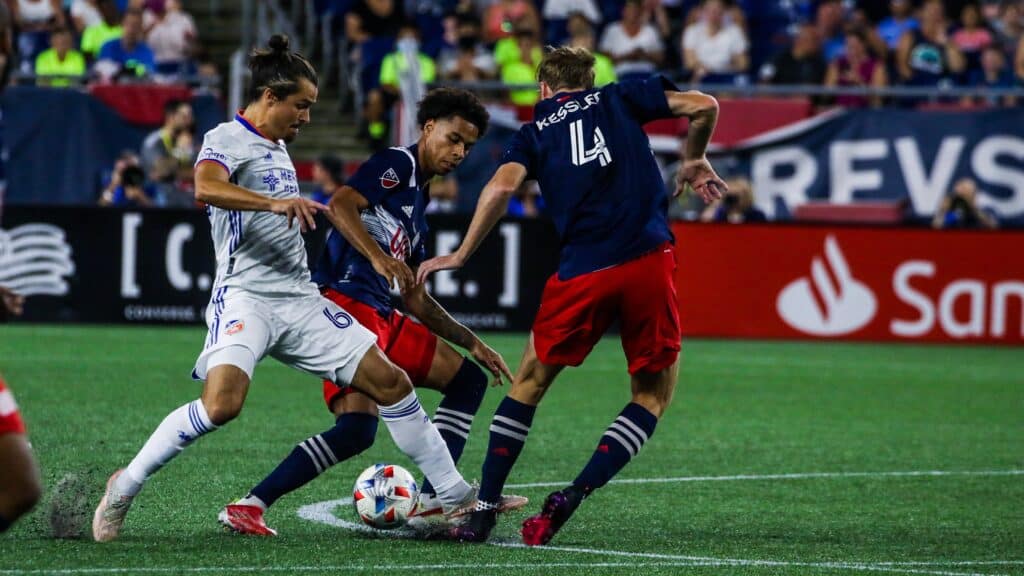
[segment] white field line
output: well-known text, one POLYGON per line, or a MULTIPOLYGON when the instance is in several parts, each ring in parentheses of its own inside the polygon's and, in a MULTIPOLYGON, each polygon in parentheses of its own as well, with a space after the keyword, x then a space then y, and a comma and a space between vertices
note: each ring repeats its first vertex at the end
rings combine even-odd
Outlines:
MULTIPOLYGON (((508 548, 519 548, 540 551, 554 551, 670 562, 689 562, 678 566, 780 567, 791 567, 910 574, 921 574, 935 576, 999 576, 995 574, 956 571, 910 567, 905 567, 895 564, 867 562, 808 562, 740 559, 637 552, 569 547, 547 546, 529 548, 519 543, 507 542, 491 542, 491 545, 508 548)), ((297 512, 300 518, 348 530, 377 535, 384 538, 417 538, 417 533, 405 529, 386 531, 377 530, 363 524, 338 518, 333 512, 337 507, 351 505, 350 497, 336 500, 320 502, 301 507, 297 512)), ((997 561, 1011 563, 1016 561, 997 561)))
MULTIPOLYGON (((961 476, 1013 476, 1024 475, 1024 469, 1012 469, 1008 470, 948 471, 937 470, 923 471, 842 472, 822 472, 767 474, 753 474, 714 476, 692 476, 659 478, 613 479, 610 484, 646 484, 698 482, 737 481, 824 479, 876 477, 938 477, 961 476)), ((545 482, 510 484, 505 487, 512 489, 554 487, 564 487, 570 484, 567 480, 557 482, 545 482)))

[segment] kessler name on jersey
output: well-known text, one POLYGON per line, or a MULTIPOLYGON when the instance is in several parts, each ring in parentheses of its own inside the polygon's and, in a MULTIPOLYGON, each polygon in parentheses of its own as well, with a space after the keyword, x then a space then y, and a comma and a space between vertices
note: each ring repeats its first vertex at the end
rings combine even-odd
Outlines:
POLYGON ((536 127, 540 130, 563 121, 570 114, 584 111, 593 106, 600 104, 600 92, 593 92, 585 96, 579 100, 569 100, 560 108, 546 117, 535 121, 536 127))

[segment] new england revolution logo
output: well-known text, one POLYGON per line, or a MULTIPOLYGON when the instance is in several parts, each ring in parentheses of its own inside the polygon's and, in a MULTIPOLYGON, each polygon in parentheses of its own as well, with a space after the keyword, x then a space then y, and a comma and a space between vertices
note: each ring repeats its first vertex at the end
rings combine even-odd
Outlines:
POLYGON ((400 181, 397 174, 393 168, 388 168, 380 177, 381 186, 386 189, 391 189, 398 185, 400 181))

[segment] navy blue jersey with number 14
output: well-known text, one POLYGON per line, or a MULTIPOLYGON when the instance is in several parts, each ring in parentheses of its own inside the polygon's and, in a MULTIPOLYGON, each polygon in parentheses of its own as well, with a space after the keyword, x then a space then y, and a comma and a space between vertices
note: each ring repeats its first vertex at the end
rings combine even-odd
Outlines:
POLYGON ((538 180, 548 213, 554 220, 561 242, 559 278, 566 279, 619 264, 655 249, 672 238, 667 219, 668 195, 642 125, 653 120, 673 117, 664 92, 677 88, 659 75, 646 80, 615 83, 600 88, 576 92, 563 92, 536 104, 533 121, 523 126, 513 139, 501 163, 515 162, 527 167, 527 180, 538 180))

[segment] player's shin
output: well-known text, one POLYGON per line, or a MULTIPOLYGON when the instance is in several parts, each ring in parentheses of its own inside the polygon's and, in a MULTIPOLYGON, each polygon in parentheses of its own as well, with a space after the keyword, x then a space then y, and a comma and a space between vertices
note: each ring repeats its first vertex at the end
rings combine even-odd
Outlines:
POLYGON ((378 406, 379 412, 395 443, 403 453, 410 457, 429 479, 442 503, 449 509, 465 504, 472 494, 472 490, 455 467, 454 462, 440 434, 423 409, 414 391, 410 391, 408 395, 394 404, 387 406, 378 406))
MULTIPOLYGON (((453 460, 456 464, 461 456, 470 432, 473 420, 480 406, 487 388, 487 377, 481 368, 470 360, 464 358, 460 368, 444 390, 444 397, 437 409, 434 418, 434 423, 446 445, 453 460)), ((436 493, 428 478, 423 484, 421 492, 428 495, 436 493)))
POLYGON ((378 419, 375 415, 357 412, 339 415, 335 426, 298 444, 292 451, 265 479, 252 489, 249 495, 237 503, 257 506, 264 509, 272 505, 281 497, 299 488, 314 479, 333 465, 359 454, 372 446, 376 435, 378 419))
POLYGON ((488 449, 483 468, 483 477, 478 497, 477 509, 496 509, 500 501, 502 490, 509 474, 524 446, 537 407, 517 401, 507 396, 498 407, 491 425, 488 449))
POLYGON ((133 496, 141 489, 142 485, 147 479, 200 437, 218 428, 211 420, 203 403, 199 398, 172 411, 160 424, 122 474, 118 476, 115 485, 116 491, 122 495, 133 496))
POLYGON ((612 478, 634 457, 638 454, 646 442, 654 433, 658 420, 656 416, 645 408, 636 403, 630 403, 623 410, 613 423, 604 432, 592 457, 581 473, 573 482, 573 486, 587 496, 594 490, 603 486, 612 478))

